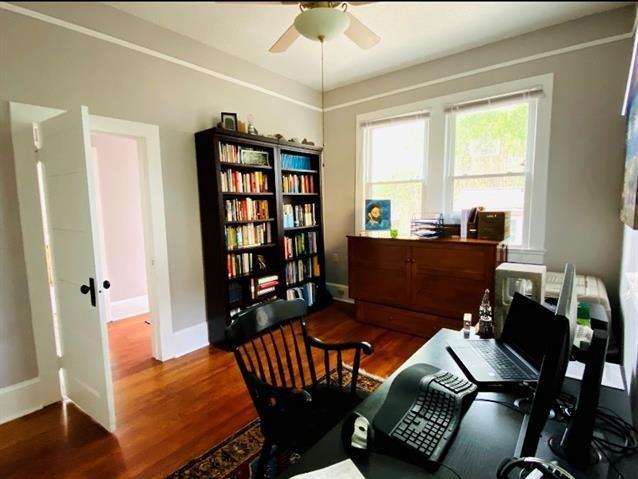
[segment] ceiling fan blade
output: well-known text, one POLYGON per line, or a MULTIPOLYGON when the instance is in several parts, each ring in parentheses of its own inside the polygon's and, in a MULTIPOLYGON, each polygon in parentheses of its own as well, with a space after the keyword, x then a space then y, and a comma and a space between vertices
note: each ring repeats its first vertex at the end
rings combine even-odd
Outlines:
POLYGON ((269 50, 272 53, 280 53, 286 51, 294 42, 300 35, 296 29, 294 25, 291 25, 277 41, 273 44, 269 50))
POLYGON ((345 32, 345 35, 362 49, 369 49, 378 43, 382 39, 350 13, 346 12, 350 19, 350 25, 345 32))

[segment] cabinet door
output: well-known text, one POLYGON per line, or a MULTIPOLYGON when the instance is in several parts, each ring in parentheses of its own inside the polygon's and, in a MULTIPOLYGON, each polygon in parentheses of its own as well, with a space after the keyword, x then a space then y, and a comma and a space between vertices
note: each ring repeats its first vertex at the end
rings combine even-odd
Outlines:
POLYGON ((412 270, 411 307, 421 310, 454 318, 461 317, 464 312, 476 313, 485 289, 491 287, 492 280, 490 274, 490 249, 477 246, 465 247, 460 245, 438 244, 411 247, 412 270))
POLYGON ((350 239, 349 244, 349 278, 350 296, 355 299, 390 305, 408 305, 410 300, 409 289, 410 266, 409 259, 409 247, 399 242, 382 240, 358 239, 350 239))

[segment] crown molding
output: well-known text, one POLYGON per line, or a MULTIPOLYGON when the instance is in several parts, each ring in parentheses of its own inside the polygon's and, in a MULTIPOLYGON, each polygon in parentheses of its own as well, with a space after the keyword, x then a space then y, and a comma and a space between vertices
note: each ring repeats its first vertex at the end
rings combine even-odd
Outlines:
POLYGON ((97 39, 180 66, 251 90, 277 98, 314 111, 321 112, 321 108, 266 88, 196 64, 129 41, 125 40, 70 22, 13 4, 6 2, 0 2, 0 9, 25 16, 97 39))

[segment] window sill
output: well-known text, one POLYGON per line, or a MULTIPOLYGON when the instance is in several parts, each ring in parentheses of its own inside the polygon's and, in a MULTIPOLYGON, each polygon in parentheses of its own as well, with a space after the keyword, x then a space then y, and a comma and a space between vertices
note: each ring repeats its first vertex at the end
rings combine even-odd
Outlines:
POLYGON ((508 247, 508 256, 507 261, 513 263, 536 264, 544 265, 544 258, 545 250, 543 250, 528 248, 517 246, 519 247, 508 247))

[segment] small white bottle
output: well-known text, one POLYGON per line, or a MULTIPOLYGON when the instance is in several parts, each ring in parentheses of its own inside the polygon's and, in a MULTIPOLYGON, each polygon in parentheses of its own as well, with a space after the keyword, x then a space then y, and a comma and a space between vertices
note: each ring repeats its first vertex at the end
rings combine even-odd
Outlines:
POLYGON ((470 313, 464 313, 463 320, 463 337, 467 340, 470 336, 471 329, 472 323, 472 314, 470 313))

